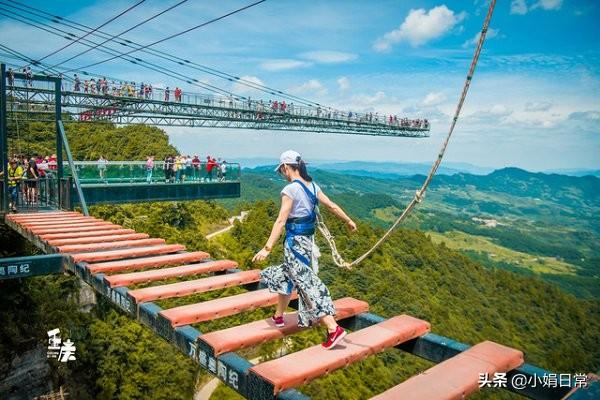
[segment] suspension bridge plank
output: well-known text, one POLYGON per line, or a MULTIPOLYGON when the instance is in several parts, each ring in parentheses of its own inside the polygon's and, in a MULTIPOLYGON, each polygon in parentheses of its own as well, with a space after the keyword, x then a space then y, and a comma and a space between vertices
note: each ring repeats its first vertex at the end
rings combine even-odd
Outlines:
POLYGON ((97 262, 118 260, 155 255, 174 253, 185 250, 185 246, 177 244, 173 244, 171 245, 166 245, 148 246, 144 247, 114 250, 93 252, 79 253, 70 255, 75 263, 84 262, 97 262))
POLYGON ((77 216, 55 216, 53 217, 43 217, 45 218, 34 217, 18 220, 11 220, 15 222, 23 225, 27 224, 46 223, 57 221, 65 221, 78 220, 84 218, 91 218, 93 217, 77 216))
POLYGON ((6 215, 6 218, 15 221, 22 221, 34 219, 49 219, 59 217, 83 216, 83 214, 76 212, 40 212, 38 213, 30 213, 10 214, 6 215))
POLYGON ((114 227, 109 227, 108 229, 102 228, 96 231, 72 232, 74 231, 59 233, 37 234, 43 240, 68 239, 77 238, 92 237, 110 235, 132 234, 137 233, 132 229, 124 229, 126 228, 117 229, 114 227))
POLYGON ((124 248, 139 247, 157 245, 163 245, 167 242, 161 238, 148 238, 146 239, 132 240, 114 241, 97 243, 79 244, 75 244, 59 246, 57 247, 59 252, 66 253, 89 252, 104 250, 124 248))
POLYGON ((273 390, 272 394, 276 394, 283 390, 300 386, 314 379, 372 355, 378 353, 429 332, 431 326, 428 322, 406 315, 400 315, 355 332, 349 333, 335 349, 329 350, 324 349, 321 344, 287 355, 283 357, 256 365, 250 369, 250 373, 257 376, 259 381, 267 381, 272 384, 273 390))
POLYGON ((496 373, 507 372, 520 366, 524 363, 523 352, 489 341, 484 341, 453 357, 417 375, 377 396, 373 397, 373 400, 391 400, 408 398, 414 400, 462 400, 479 389, 480 374, 489 374, 490 378, 496 373))
POLYGON ((182 264, 201 261, 211 256, 207 253, 199 251, 195 252, 189 252, 183 253, 141 258, 124 260, 112 261, 88 264, 87 268, 92 274, 101 273, 108 273, 147 268, 159 268, 165 266, 182 264))
POLYGON ((34 228, 48 226, 63 226, 72 225, 74 226, 78 224, 92 222, 99 222, 103 221, 99 219, 91 217, 86 217, 84 218, 62 219, 54 219, 50 221, 34 221, 20 222, 20 226, 21 225, 27 228, 34 228))
POLYGON ((249 271, 242 271, 235 273, 215 276, 194 280, 133 290, 129 290, 128 294, 134 298, 137 303, 146 302, 161 299, 176 297, 182 297, 188 295, 216 290, 234 286, 238 286, 259 281, 259 277, 260 270, 251 270, 249 271))
POLYGON ((217 261, 210 261, 197 264, 193 264, 161 269, 106 276, 104 279, 111 288, 136 284, 153 282, 171 278, 204 274, 236 268, 238 265, 236 262, 228 260, 221 260, 217 261))
MULTIPOLYGON (((278 297, 277 293, 270 293, 269 288, 240 294, 207 301, 200 303, 182 306, 164 310, 159 313, 159 318, 161 317, 169 321, 172 327, 202 322, 225 317, 251 310, 276 304, 278 297)), ((293 291, 292 298, 297 298, 297 293, 293 291)))
MULTIPOLYGON (((250 323, 204 334, 197 339, 208 345, 212 350, 214 355, 219 355, 226 352, 232 352, 245 348, 258 345, 269 341, 279 339, 298 332, 302 330, 298 325, 298 312, 284 314, 285 326, 281 328, 277 328, 270 318, 252 322, 250 323)), ((336 311, 336 320, 345 319, 356 315, 368 311, 369 307, 367 302, 348 297, 333 301, 336 311)))
POLYGON ((30 231, 34 234, 39 235, 59 233, 69 233, 74 232, 78 233, 83 232, 91 232, 99 230, 122 229, 122 227, 108 222, 98 222, 96 223, 90 223, 80 224, 75 227, 47 227, 31 229, 30 231))
POLYGON ((47 240, 47 243, 52 246, 62 246, 69 245, 86 244, 108 242, 113 242, 127 240, 148 239, 149 235, 145 233, 129 233, 127 234, 120 234, 100 236, 80 237, 75 238, 59 239, 55 239, 47 240))

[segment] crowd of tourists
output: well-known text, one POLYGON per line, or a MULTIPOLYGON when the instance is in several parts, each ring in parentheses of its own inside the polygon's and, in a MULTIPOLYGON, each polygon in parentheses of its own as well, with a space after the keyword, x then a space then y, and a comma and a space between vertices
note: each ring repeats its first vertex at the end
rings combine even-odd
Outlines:
MULTIPOLYGON (((148 156, 144 166, 146 183, 150 183, 162 180, 166 183, 182 183, 187 181, 212 182, 221 182, 227 180, 229 174, 232 173, 233 164, 229 164, 226 160, 209 156, 207 156, 205 160, 201 160, 198 155, 167 155, 163 161, 156 161, 154 156, 148 156), (162 176, 158 172, 162 172, 162 176)), ((107 182, 110 178, 107 173, 107 168, 111 163, 102 155, 96 162, 99 174, 98 178, 102 181, 107 182)))
POLYGON ((197 154, 192 157, 190 155, 182 155, 178 156, 166 156, 163 165, 165 180, 167 182, 183 182, 187 180, 212 182, 210 181, 226 181, 229 168, 229 165, 226 160, 207 156, 205 161, 201 161, 197 154))
POLYGON ((40 188, 47 189, 47 180, 55 177, 58 166, 57 162, 56 153, 46 157, 39 155, 30 157, 23 155, 15 155, 11 157, 7 166, 6 171, 0 171, 0 176, 3 177, 4 173, 7 173, 8 187, 9 207, 12 211, 16 211, 17 205, 21 200, 29 206, 37 207, 41 195, 49 195, 45 189, 40 194, 40 188))

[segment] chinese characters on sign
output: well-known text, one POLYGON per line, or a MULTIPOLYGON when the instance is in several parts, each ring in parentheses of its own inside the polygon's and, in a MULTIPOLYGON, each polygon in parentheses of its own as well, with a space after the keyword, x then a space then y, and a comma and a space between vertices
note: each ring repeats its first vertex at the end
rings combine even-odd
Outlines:
MULTIPOLYGON (((510 386, 518 390, 529 388, 541 387, 552 388, 566 387, 575 388, 586 388, 588 385, 588 376, 582 373, 576 373, 572 374, 568 373, 559 374, 555 373, 549 373, 541 376, 516 373, 510 379, 510 386)), ((484 387, 507 388, 509 384, 509 380, 506 373, 495 373, 491 377, 489 373, 479 373, 479 388, 484 387)))
POLYGON ((198 361, 199 364, 227 384, 237 390, 239 389, 238 373, 232 369, 228 369, 227 365, 226 365, 219 360, 212 356, 210 356, 204 351, 198 349, 195 343, 190 343, 190 347, 189 356, 198 361))
POLYGON ((0 277, 7 276, 17 276, 21 275, 26 276, 30 274, 30 264, 26 263, 21 264, 5 265, 0 265, 0 277))
POLYGON ((57 328, 47 332, 48 338, 48 347, 47 358, 57 358, 60 362, 64 362, 76 360, 75 354, 76 348, 73 342, 69 339, 63 342, 60 336, 60 330, 57 328))

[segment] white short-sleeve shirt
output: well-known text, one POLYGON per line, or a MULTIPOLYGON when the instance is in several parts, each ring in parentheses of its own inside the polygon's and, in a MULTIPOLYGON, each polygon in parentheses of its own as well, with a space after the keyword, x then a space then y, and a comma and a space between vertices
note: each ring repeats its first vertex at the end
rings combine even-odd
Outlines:
MULTIPOLYGON (((293 202, 291 211, 288 218, 295 218, 309 216, 313 209, 313 204, 303 188, 298 182, 292 182, 284 187, 280 194, 290 197, 293 202)), ((319 186, 315 183, 313 188, 313 183, 309 181, 307 188, 317 196, 320 190, 319 186)))

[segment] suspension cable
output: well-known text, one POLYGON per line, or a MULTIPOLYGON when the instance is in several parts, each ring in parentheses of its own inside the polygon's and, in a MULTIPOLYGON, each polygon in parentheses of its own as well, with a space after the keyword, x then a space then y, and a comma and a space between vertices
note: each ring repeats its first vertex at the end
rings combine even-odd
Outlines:
MULTIPOLYGON (((270 87, 266 85, 244 79, 220 70, 179 57, 157 49, 151 48, 141 49, 141 51, 192 69, 232 82, 237 82, 245 86, 268 94, 277 95, 304 105, 311 106, 322 106, 320 103, 270 87)), ((85 32, 90 31, 91 27, 66 18, 54 15, 34 7, 14 1, 7 4, 3 1, 0 2, 14 8, 18 8, 36 16, 40 16, 53 22, 67 26, 85 32), (85 29, 77 28, 78 26, 85 29)), ((120 45, 139 49, 142 45, 130 40, 123 38, 123 41, 114 41, 120 45)), ((108 33, 98 30, 94 35, 104 38, 111 37, 108 33)))
MULTIPOLYGON (((92 47, 85 50, 59 63, 52 65, 51 68, 63 65, 65 63, 83 55, 103 45, 108 42, 120 37, 124 34, 129 32, 151 21, 184 3, 189 0, 181 0, 181 1, 156 14, 117 34, 113 35, 106 39, 101 43, 97 44, 92 47)), ((89 32, 81 38, 83 38, 99 29, 94 30, 89 32)))
POLYGON ((112 22, 135 8, 146 1, 144 0, 140 0, 139 2, 129 7, 125 10, 118 14, 92 30, 92 31, 82 36, 58 49, 37 60, 39 62, 51 56, 56 54, 78 42, 94 32, 112 22))
MULTIPOLYGON (((190 77, 154 63, 149 62, 139 58, 128 56, 122 58, 127 61, 162 74, 185 82, 192 85, 200 87, 209 91, 223 95, 232 96, 238 98, 245 99, 245 97, 224 89, 218 87, 208 83, 204 83, 195 78, 190 77)), ((6 9, 0 8, 0 14, 12 19, 61 37, 76 36, 71 33, 49 25, 18 14, 10 15, 1 11, 6 9), (35 23, 28 22, 27 20, 37 22, 35 23)), ((113 56, 117 51, 105 46, 101 46, 105 48, 99 49, 98 50, 113 56)), ((92 46, 95 42, 85 39, 81 43, 87 46, 92 46)), ((75 71, 81 71, 81 69, 74 69, 65 70, 63 67, 62 74, 75 71)), ((36 65, 39 64, 37 60, 32 59, 32 64, 36 65)), ((82 71, 87 75, 86 71, 82 71)))
MULTIPOLYGON (((81 67, 83 69, 102 64, 113 60, 120 57, 129 55, 138 51, 155 45, 190 32, 197 29, 201 28, 221 20, 262 3, 267 0, 260 0, 250 4, 227 13, 221 16, 212 19, 203 23, 197 25, 175 34, 166 37, 143 46, 138 49, 133 49, 129 51, 120 53, 116 56, 81 67)), ((66 73, 71 72, 69 69, 66 73)))

